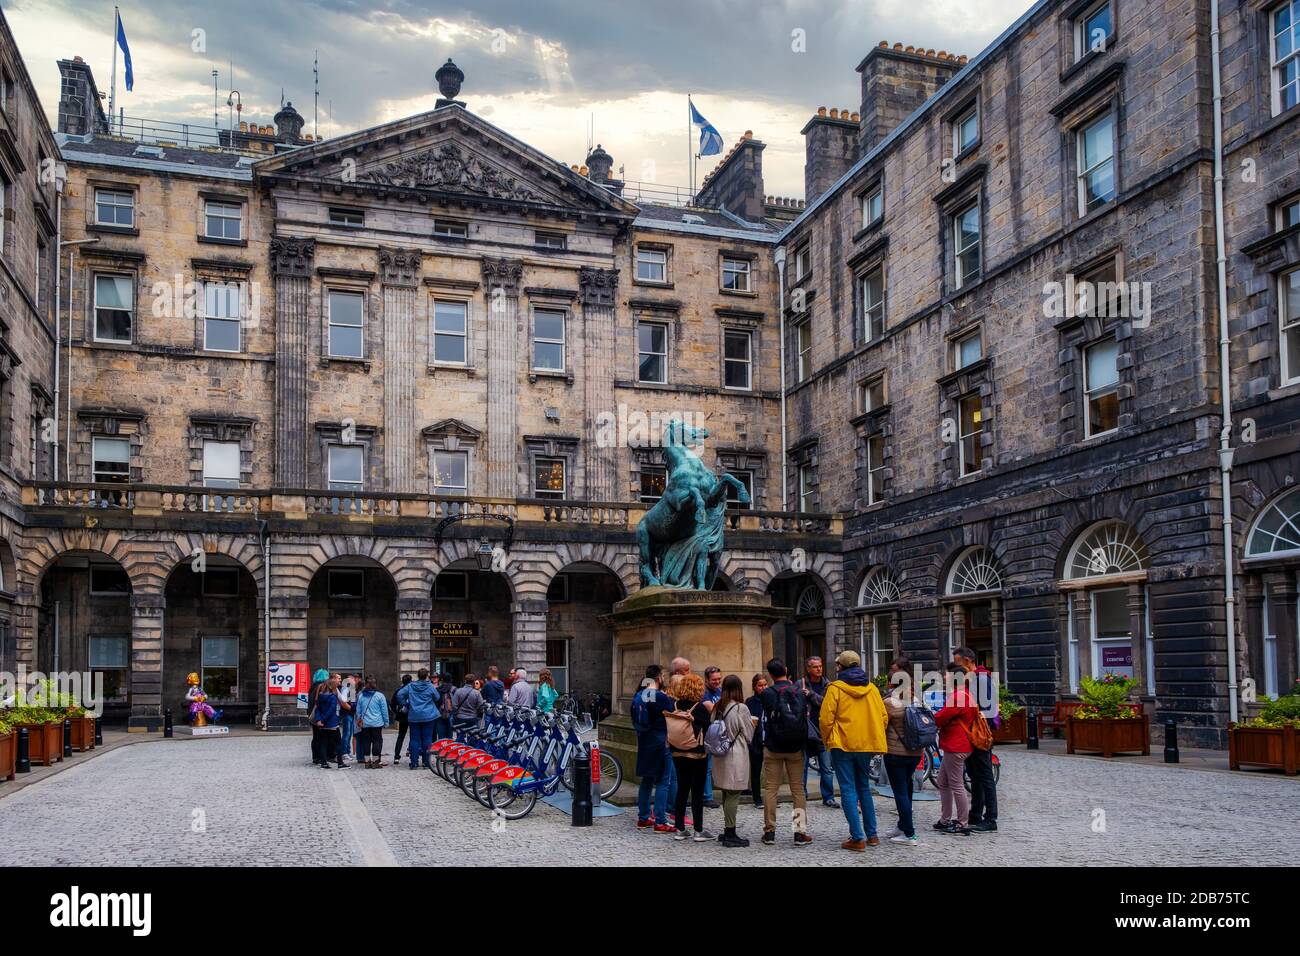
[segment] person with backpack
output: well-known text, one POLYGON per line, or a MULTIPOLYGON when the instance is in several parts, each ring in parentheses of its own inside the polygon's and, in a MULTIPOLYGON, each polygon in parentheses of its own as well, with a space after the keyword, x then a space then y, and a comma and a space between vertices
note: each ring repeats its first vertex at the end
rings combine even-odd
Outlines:
POLYGON ((637 753, 636 772, 639 778, 637 829, 663 833, 670 833, 676 828, 668 825, 668 810, 672 764, 667 748, 667 729, 664 713, 675 708, 673 700, 661 691, 659 683, 662 676, 662 667, 656 663, 647 666, 641 688, 631 703, 630 714, 637 737, 637 753))
POLYGON ((808 709, 806 697, 789 679, 786 666, 781 660, 774 658, 767 663, 767 671, 773 683, 760 694, 763 711, 764 731, 763 769, 764 817, 762 843, 774 846, 778 793, 783 772, 787 779, 793 800, 792 817, 793 840, 796 846, 805 846, 813 842, 807 831, 806 793, 803 784, 803 771, 808 731, 808 709))
POLYGON ((703 827, 703 796, 707 762, 703 738, 710 721, 710 710, 701 703, 705 689, 703 679, 697 674, 684 674, 678 683, 674 710, 664 713, 667 729, 667 740, 678 780, 678 787, 675 805, 676 831, 673 837, 677 840, 687 840, 686 823, 686 805, 690 801, 694 830, 693 842, 706 842, 714 839, 703 827))
POLYGON ((871 790, 870 769, 873 756, 885 753, 888 718, 879 690, 861 667, 861 659, 857 652, 845 649, 836 657, 837 679, 828 685, 820 708, 819 725, 821 737, 840 784, 843 811, 849 826, 849 839, 842 844, 843 849, 859 852, 879 845, 875 807, 871 790))
POLYGON ((965 671, 960 665, 951 664, 947 667, 945 704, 934 717, 939 729, 939 745, 943 752, 937 782, 941 797, 941 809, 940 820, 934 824, 934 830, 948 834, 969 835, 969 799, 964 786, 964 772, 966 763, 972 750, 971 726, 980 715, 966 687, 965 671))
POLYGON ((500 703, 505 699, 505 685, 499 678, 499 671, 497 665, 490 665, 487 671, 487 678, 481 690, 482 696, 486 704, 490 705, 500 703))
MULTIPOLYGON (((974 747, 967 762, 971 783, 969 826, 973 833, 996 832, 998 813, 996 782, 993 772, 993 751, 991 746, 986 749, 974 747)), ((960 665, 968 675, 973 675, 976 703, 993 727, 998 726, 998 694, 990 671, 979 663, 972 648, 962 646, 953 651, 953 663, 960 665)))
POLYGON ((821 657, 813 656, 805 661, 805 675, 798 683, 799 688, 807 696, 809 707, 809 744, 803 772, 803 784, 806 792, 809 767, 814 757, 818 759, 819 787, 823 805, 829 808, 836 808, 840 805, 834 799, 835 774, 828 751, 817 730, 820 724, 820 708, 829 684, 824 675, 824 665, 821 657))
MULTIPOLYGON (((314 713, 317 698, 322 691, 326 690, 330 675, 328 670, 321 668, 312 675, 312 684, 308 696, 308 704, 309 714, 314 713)), ((320 766, 324 758, 324 740, 322 732, 312 720, 311 756, 313 765, 320 766)))
POLYGON ((749 743, 750 767, 750 792, 754 805, 759 808, 763 808, 762 781, 764 726, 761 695, 768 685, 767 677, 756 673, 751 680, 752 696, 746 700, 746 706, 756 719, 754 734, 749 743))
POLYGON ((386 697, 377 690, 374 676, 365 676, 363 683, 363 690, 358 696, 356 708, 357 726, 357 736, 360 742, 360 759, 368 770, 382 767, 382 732, 389 722, 389 714, 386 697))
POLYGON ((890 667, 890 690, 884 701, 888 719, 886 734, 887 749, 883 761, 889 784, 893 793, 898 819, 897 827, 889 835, 890 842, 910 846, 918 846, 912 812, 913 772, 927 744, 937 744, 937 726, 930 711, 919 704, 911 687, 911 661, 904 656, 893 660, 890 667))
MULTIPOLYGON (((705 688, 703 703, 711 712, 721 697, 721 688, 723 680, 723 676, 719 667, 713 665, 706 667, 704 674, 705 688)), ((706 808, 718 809, 719 805, 714 798, 713 773, 713 758, 711 753, 707 758, 704 798, 706 808)))
POLYGON ((472 673, 466 675, 464 684, 450 693, 450 703, 451 735, 460 729, 477 726, 485 705, 481 692, 479 679, 472 673))
POLYGON ((445 739, 452 736, 451 708, 451 699, 454 689, 453 682, 440 672, 432 675, 430 679, 440 695, 438 707, 439 715, 433 726, 433 740, 445 739))
POLYGON ((411 738, 409 769, 416 770, 422 763, 426 769, 432 769, 430 765, 429 749, 433 741, 432 731, 435 721, 439 718, 441 695, 433 683, 429 681, 427 668, 420 668, 414 681, 397 691, 398 704, 408 708, 408 719, 411 738))
MULTIPOLYGON (((408 735, 408 707, 398 702, 399 687, 390 700, 390 713, 396 716, 398 730, 393 757, 393 767, 399 766, 402 746, 408 735)), ((412 682, 412 677, 409 673, 402 676, 401 687, 406 686, 412 682)))
POLYGON ((329 760, 331 756, 335 757, 337 768, 345 767, 340 742, 340 713, 339 690, 341 679, 339 674, 332 674, 318 689, 314 706, 309 716, 312 726, 320 735, 320 755, 319 766, 326 769, 330 767, 329 760))
POLYGON ((743 683, 737 675, 728 675, 722 680, 721 693, 711 712, 712 720, 706 733, 705 746, 713 760, 714 781, 723 798, 724 832, 718 839, 725 848, 749 847, 750 842, 736 833, 739 799, 749 782, 749 744, 754 734, 755 720, 744 702, 743 683))

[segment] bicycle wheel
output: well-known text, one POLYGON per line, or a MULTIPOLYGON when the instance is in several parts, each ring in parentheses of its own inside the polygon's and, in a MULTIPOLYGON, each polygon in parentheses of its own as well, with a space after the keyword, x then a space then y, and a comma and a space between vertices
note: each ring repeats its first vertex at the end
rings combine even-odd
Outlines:
POLYGON ((537 796, 535 791, 521 792, 509 783, 496 783, 489 786, 489 802, 492 810, 506 819, 514 820, 521 819, 529 814, 536 804, 537 796))
POLYGON ((941 758, 937 748, 935 749, 927 749, 924 756, 926 762, 925 777, 936 789, 938 787, 937 780, 938 770, 941 758))
POLYGON ((1000 777, 1000 762, 995 760, 992 764, 992 773, 994 785, 996 786, 1000 777))
POLYGON ((613 755, 602 749, 600 753, 600 781, 601 785, 600 794, 602 800, 608 800, 620 787, 623 775, 621 764, 613 755))
POLYGON ((476 776, 473 782, 471 795, 483 806, 490 809, 492 808, 489 792, 491 784, 491 775, 483 775, 481 776, 476 776))

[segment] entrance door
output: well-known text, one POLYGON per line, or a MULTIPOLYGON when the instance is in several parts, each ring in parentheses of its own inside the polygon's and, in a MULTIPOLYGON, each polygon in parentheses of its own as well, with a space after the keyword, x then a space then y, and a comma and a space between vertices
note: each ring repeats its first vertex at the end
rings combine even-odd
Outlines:
POLYGON ((466 653, 459 651, 449 651, 440 649, 435 652, 433 663, 433 672, 442 674, 457 686, 461 685, 468 670, 466 653))
POLYGON ((965 644, 974 651, 978 664, 990 670, 994 669, 994 652, 993 632, 991 622, 991 606, 987 601, 964 605, 965 623, 964 632, 965 644))

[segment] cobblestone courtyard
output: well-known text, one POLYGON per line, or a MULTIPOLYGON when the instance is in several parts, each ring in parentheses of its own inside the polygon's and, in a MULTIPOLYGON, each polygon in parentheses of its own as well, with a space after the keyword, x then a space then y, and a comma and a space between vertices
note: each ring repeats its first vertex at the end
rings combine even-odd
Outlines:
MULTIPOLYGON (((888 845, 859 856, 838 849, 847 831, 842 813, 814 803, 809 812, 814 845, 797 849, 790 844, 788 806, 778 817, 778 846, 761 847, 759 810, 742 804, 741 833, 754 841, 749 850, 728 851, 633 830, 633 813, 598 819, 590 830, 572 829, 566 815, 540 803, 528 819, 501 823, 440 779, 424 770, 320 770, 308 765, 305 736, 248 736, 206 740, 151 740, 115 748, 0 799, 0 865, 111 865, 204 863, 211 865, 463 864, 472 860, 535 864, 657 864, 705 856, 713 861, 813 865, 1025 865, 1280 864, 1292 862, 1292 852, 1278 836, 1278 822, 1293 817, 1300 798, 1300 781, 1271 775, 1223 773, 1009 750, 1002 753, 1001 832, 964 838, 933 834, 939 803, 918 803, 919 848, 888 845)), ((892 800, 876 799, 883 833, 893 824, 892 800)), ((716 834, 722 823, 720 811, 707 811, 706 825, 716 834)))

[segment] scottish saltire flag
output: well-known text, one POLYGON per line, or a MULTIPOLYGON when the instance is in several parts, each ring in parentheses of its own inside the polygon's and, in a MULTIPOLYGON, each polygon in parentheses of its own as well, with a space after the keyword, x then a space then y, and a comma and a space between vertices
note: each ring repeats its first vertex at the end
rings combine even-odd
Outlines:
POLYGON ((698 156, 707 156, 722 153, 723 139, 718 130, 701 115, 688 98, 692 123, 701 128, 698 156))
POLYGON ((131 56, 121 19, 119 13, 116 18, 116 42, 121 48, 124 55, 125 77, 126 88, 128 92, 133 90, 133 68, 131 56))

